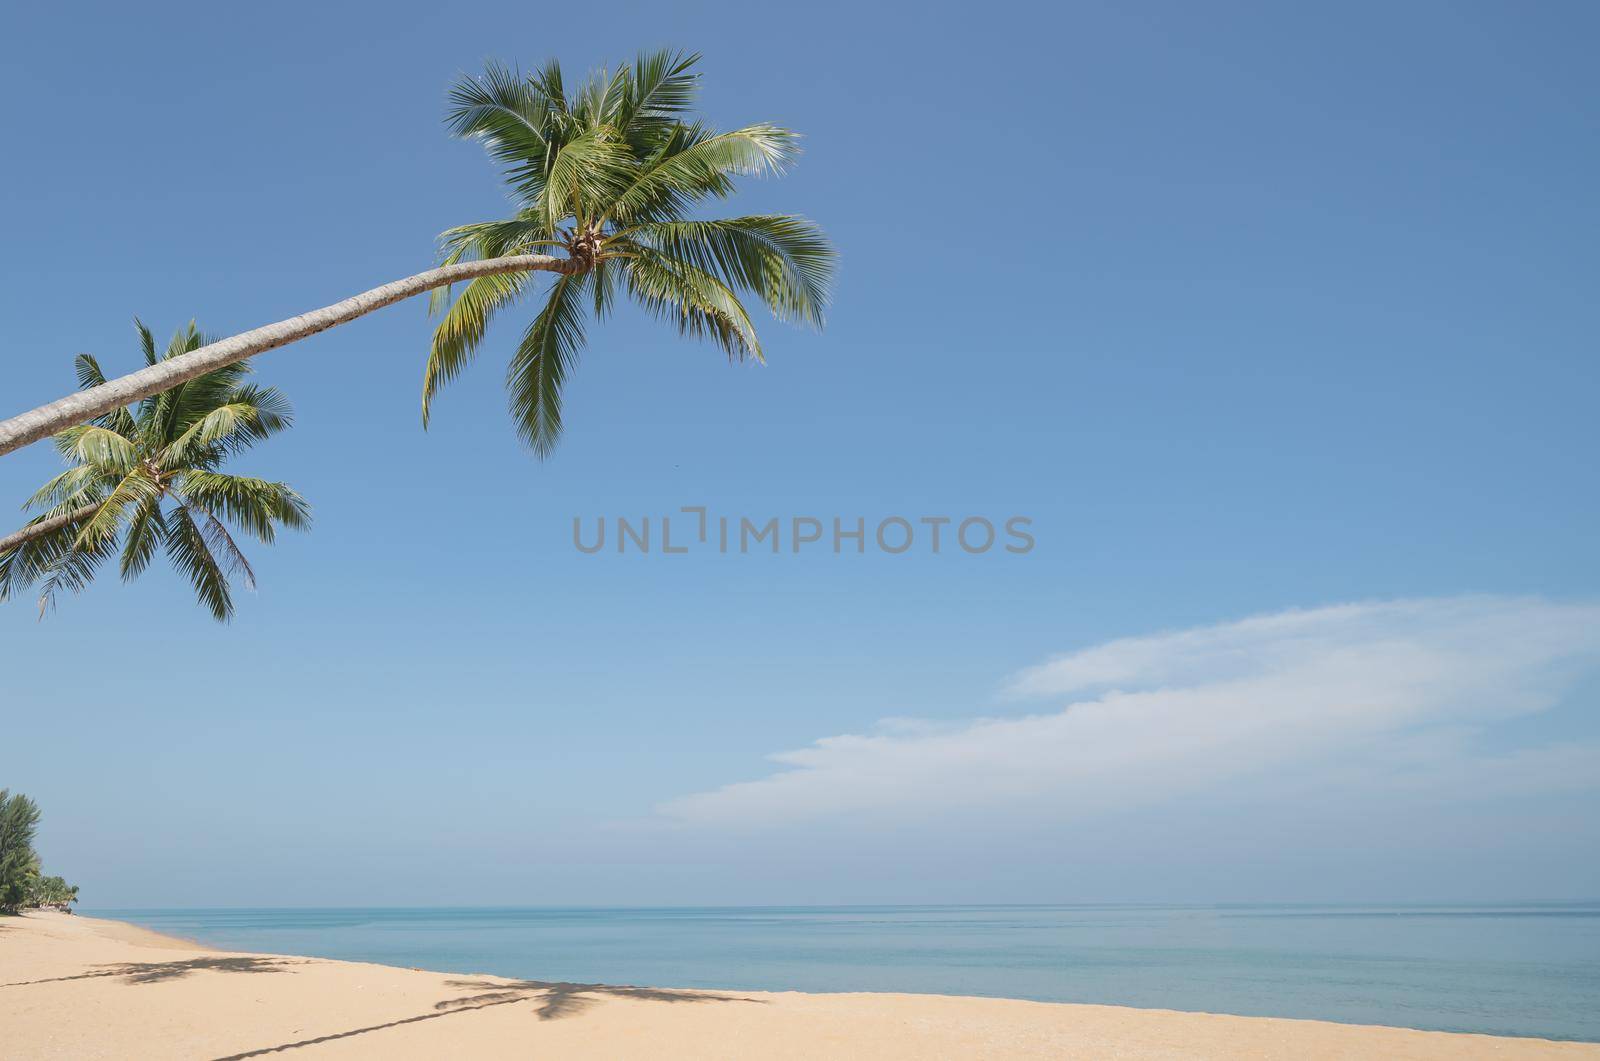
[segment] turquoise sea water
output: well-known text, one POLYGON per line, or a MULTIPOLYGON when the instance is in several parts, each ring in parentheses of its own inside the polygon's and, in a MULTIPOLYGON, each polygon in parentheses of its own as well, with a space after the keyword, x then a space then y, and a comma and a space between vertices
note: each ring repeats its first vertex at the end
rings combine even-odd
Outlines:
POLYGON ((229 949, 297 954, 529 979, 657 986, 818 991, 884 991, 984 995, 1381 1024, 1431 1029, 1600 1041, 1600 903, 1503 906, 1078 906, 581 909, 576 908, 84 910, 229 949))

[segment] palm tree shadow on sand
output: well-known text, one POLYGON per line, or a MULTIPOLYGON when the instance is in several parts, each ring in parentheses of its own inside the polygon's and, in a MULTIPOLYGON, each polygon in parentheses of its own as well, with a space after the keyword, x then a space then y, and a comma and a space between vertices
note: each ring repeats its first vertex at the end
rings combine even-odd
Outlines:
POLYGON ((616 998, 671 1003, 720 1002, 741 1002, 765 1004, 765 1000, 737 996, 667 989, 526 980, 506 983, 471 979, 448 981, 449 986, 463 989, 488 988, 485 992, 439 1003, 434 1008, 445 1011, 464 1006, 473 1008, 528 999, 538 1001, 535 1014, 540 1020, 552 1020, 577 1015, 606 998, 616 998))
POLYGON ((485 979, 447 980, 448 986, 460 989, 485 989, 477 993, 444 1000, 434 1005, 433 1011, 380 1024, 230 1055, 216 1061, 239 1061, 294 1049, 313 1046, 391 1028, 478 1010, 528 1001, 535 1003, 534 1014, 539 1020, 551 1020, 574 1016, 609 998, 676 1003, 740 1002, 766 1004, 765 1000, 717 993, 594 984, 534 981, 500 981, 485 979))
POLYGON ((102 978, 121 978, 126 984, 144 984, 164 982, 184 978, 197 972, 260 973, 287 971, 287 966, 311 964, 310 960, 249 956, 232 957, 207 957, 164 962, 122 963, 98 966, 93 970, 73 975, 2 984, 7 987, 102 978))

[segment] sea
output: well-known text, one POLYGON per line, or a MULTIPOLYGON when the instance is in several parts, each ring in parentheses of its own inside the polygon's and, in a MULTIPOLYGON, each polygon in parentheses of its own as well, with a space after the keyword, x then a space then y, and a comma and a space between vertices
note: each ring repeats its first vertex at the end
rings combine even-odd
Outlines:
POLYGON ((1425 905, 1143 905, 578 908, 85 909, 87 915, 116 918, 225 949, 302 955, 546 981, 757 990, 902 992, 989 996, 1320 1020, 1600 1042, 1600 902, 1467 906, 1425 905))

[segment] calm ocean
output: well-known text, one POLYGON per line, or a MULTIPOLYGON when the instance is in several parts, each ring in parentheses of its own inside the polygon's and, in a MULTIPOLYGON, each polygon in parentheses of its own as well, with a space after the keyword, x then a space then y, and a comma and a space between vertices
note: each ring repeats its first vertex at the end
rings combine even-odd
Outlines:
POLYGON ((1080 906, 581 909, 577 908, 84 910, 229 949, 311 955, 465 973, 476 972, 531 979, 659 986, 818 991, 882 991, 985 995, 1407 1026, 1417 1028, 1600 1041, 1600 903, 1465 907, 1397 906, 1080 906))

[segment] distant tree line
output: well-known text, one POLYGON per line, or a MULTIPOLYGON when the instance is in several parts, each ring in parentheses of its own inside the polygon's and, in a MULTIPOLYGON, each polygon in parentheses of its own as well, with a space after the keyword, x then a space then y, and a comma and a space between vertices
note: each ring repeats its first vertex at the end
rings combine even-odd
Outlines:
POLYGON ((70 885, 60 876, 43 877, 39 857, 33 846, 40 815, 37 803, 22 794, 12 795, 5 789, 0 789, 0 912, 12 915, 27 907, 54 906, 70 910, 70 904, 77 901, 78 886, 70 885))

